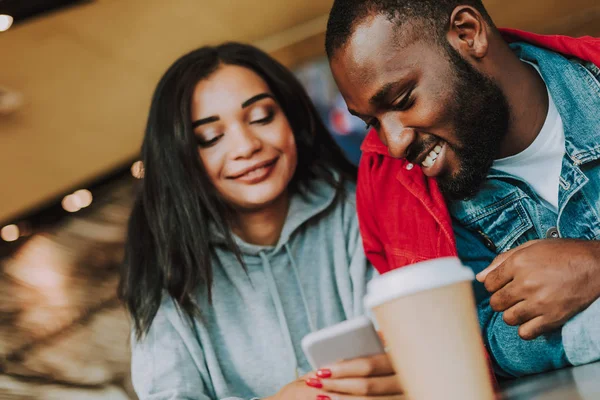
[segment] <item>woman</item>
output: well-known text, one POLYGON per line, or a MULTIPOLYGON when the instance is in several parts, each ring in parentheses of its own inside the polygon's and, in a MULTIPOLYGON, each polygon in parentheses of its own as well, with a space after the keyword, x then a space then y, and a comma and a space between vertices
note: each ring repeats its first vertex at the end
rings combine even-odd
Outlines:
POLYGON ((199 49, 180 58, 164 75, 153 96, 142 152, 145 170, 142 189, 131 216, 120 295, 131 313, 135 328, 132 369, 134 385, 140 399, 237 399, 266 398, 273 400, 353 398, 352 394, 391 395, 385 399, 395 399, 399 391, 391 366, 386 356, 349 361, 305 376, 310 370, 299 344, 305 334, 361 314, 365 282, 374 274, 362 251, 353 199, 356 171, 333 142, 300 84, 288 70, 256 48, 234 43, 199 49))

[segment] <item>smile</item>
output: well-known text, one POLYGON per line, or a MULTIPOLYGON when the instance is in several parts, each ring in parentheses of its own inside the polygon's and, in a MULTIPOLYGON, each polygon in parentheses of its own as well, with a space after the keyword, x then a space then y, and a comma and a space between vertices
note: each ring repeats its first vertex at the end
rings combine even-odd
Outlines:
POLYGON ((441 143, 438 143, 430 152, 425 159, 421 164, 424 167, 428 168, 432 167, 435 163, 437 159, 438 159, 443 147, 441 143))
POLYGON ((448 151, 448 146, 446 142, 440 140, 429 152, 426 156, 420 163, 423 172, 426 176, 431 177, 436 177, 441 174, 444 168, 445 164, 445 159, 447 155, 448 151))
POLYGON ((268 176, 272 169, 272 168, 279 159, 279 157, 275 157, 274 159, 269 160, 258 163, 250 167, 233 174, 228 177, 230 179, 238 180, 250 183, 255 183, 264 180, 268 176))

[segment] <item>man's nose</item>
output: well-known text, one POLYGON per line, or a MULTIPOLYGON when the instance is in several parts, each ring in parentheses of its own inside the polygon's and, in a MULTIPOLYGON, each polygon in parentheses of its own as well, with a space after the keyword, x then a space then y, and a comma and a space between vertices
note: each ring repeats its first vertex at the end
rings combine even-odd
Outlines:
POLYGON ((380 135, 384 144, 387 146, 389 155, 395 158, 405 158, 409 147, 416 139, 416 133, 414 129, 405 127, 400 123, 389 123, 387 124, 382 124, 380 128, 380 135))

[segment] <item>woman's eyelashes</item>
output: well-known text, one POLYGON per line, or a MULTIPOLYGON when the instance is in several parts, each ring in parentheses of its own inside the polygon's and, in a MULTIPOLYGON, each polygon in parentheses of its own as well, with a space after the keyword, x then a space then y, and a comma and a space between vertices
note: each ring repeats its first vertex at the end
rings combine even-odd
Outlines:
POLYGON ((256 115, 251 115, 250 124, 256 124, 265 125, 273 121, 275 114, 274 110, 270 109, 269 110, 265 110, 262 112, 253 113, 256 115))
MULTIPOLYGON (((251 125, 266 125, 270 123, 274 120, 276 113, 274 110, 264 110, 261 112, 256 112, 251 115, 248 124, 251 125)), ((196 135, 196 141, 198 145, 203 148, 207 148, 212 146, 218 142, 224 135, 225 133, 205 133, 196 135)))
POLYGON ((206 139, 200 136, 196 136, 196 141, 198 145, 199 146, 205 148, 211 147, 213 145, 222 137, 225 135, 223 134, 218 134, 209 139, 206 139))

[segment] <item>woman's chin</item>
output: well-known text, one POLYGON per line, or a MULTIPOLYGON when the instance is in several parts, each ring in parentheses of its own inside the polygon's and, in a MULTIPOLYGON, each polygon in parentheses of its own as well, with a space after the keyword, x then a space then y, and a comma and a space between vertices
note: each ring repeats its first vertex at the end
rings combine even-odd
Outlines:
POLYGON ((284 186, 284 189, 274 190, 267 188, 259 188, 247 189, 242 195, 238 196, 234 202, 234 206, 241 211, 259 211, 276 204, 283 198, 286 191, 284 186))

